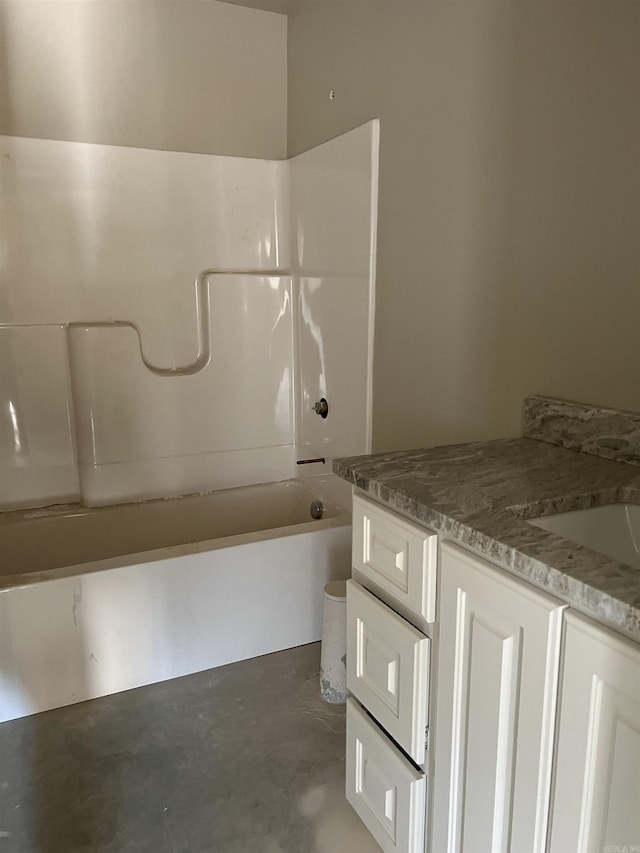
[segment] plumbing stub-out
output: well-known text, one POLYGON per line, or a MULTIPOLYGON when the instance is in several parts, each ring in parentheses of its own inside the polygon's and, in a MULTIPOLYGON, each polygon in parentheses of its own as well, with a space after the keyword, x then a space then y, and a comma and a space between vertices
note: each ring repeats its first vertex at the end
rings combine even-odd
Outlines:
POLYGON ((323 397, 313 405, 313 410, 323 418, 326 418, 328 414, 329 408, 327 400, 323 397))

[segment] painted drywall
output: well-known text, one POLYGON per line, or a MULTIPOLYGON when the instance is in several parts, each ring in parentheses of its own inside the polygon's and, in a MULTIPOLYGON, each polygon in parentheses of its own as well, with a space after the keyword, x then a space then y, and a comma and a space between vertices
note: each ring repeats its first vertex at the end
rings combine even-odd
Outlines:
POLYGON ((289 153, 294 154, 375 116, 381 119, 380 173, 373 424, 374 450, 520 434, 521 400, 533 391, 640 411, 640 333, 640 5, 634 0, 600 2, 433 2, 429 0, 300 0, 290 15, 288 43, 289 153))
POLYGON ((0 134, 180 151, 278 159, 286 157, 286 15, 207 0, 0 0, 0 134))

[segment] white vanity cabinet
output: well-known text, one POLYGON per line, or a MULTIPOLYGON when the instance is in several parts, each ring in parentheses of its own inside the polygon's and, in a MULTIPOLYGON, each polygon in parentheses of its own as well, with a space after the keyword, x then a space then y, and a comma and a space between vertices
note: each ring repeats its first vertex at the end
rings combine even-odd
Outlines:
POLYGON ((353 695, 347 708, 347 797, 384 851, 398 853, 611 853, 640 851, 640 646, 575 613, 560 601, 454 543, 439 541, 435 533, 355 494, 353 520, 353 580, 347 584, 347 684, 353 695))
POLYGON ((353 505, 353 579, 347 583, 347 685, 352 695, 347 707, 346 797, 386 853, 424 853, 428 778, 426 738, 429 721, 429 693, 431 658, 431 639, 425 631, 435 621, 436 601, 437 538, 434 534, 357 495, 353 505))
POLYGON ((569 611, 566 616, 560 708, 550 846, 550 853, 620 851, 640 851, 640 647, 579 615, 569 611))
POLYGON ((437 681, 432 849, 441 853, 490 853, 541 853, 545 850, 549 808, 563 604, 549 596, 509 576, 486 561, 448 542, 441 546, 439 606, 440 634, 437 681))

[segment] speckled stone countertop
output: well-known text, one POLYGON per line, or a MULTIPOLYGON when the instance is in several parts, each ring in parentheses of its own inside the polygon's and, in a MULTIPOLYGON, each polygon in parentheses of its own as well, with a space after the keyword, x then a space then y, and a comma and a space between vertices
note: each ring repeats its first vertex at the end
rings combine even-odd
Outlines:
POLYGON ((377 500, 483 554, 513 574, 526 579, 584 613, 640 643, 640 571, 528 523, 526 518, 620 502, 640 504, 640 471, 637 466, 612 461, 527 438, 454 445, 333 460, 334 472, 377 500))

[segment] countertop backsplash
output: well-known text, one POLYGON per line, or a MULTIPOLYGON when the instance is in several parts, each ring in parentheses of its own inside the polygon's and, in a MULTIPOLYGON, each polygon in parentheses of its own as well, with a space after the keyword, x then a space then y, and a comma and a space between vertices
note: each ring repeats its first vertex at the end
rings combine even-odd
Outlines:
POLYGON ((525 399, 523 415, 523 436, 585 453, 635 465, 640 465, 640 414, 542 396, 534 395, 525 399))

